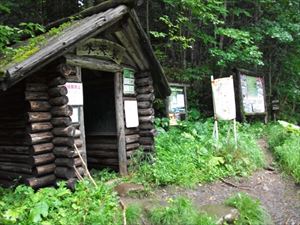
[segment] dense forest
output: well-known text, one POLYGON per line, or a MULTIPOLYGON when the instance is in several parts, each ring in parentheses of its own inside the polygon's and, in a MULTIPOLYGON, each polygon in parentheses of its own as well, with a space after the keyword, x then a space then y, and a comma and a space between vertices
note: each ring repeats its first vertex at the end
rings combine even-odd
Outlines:
MULTIPOLYGON (((137 10, 144 27, 152 41, 157 55, 171 81, 184 82, 192 84, 189 95, 190 106, 198 108, 205 114, 212 115, 212 107, 209 80, 211 75, 218 77, 230 75, 233 68, 238 67, 254 71, 265 76, 267 88, 267 98, 268 102, 274 99, 280 99, 281 118, 297 121, 300 116, 297 112, 299 108, 299 102, 300 94, 298 88, 299 82, 300 62, 298 56, 300 48, 300 29, 299 20, 300 2, 295 0, 288 1, 260 0, 253 1, 245 0, 238 1, 218 0, 201 1, 197 0, 146 0, 139 1, 137 10)), ((44 26, 61 18, 70 16, 86 8, 104 2, 100 0, 34 0, 19 1, 15 0, 2 0, 0 4, 0 51, 5 51, 5 46, 10 45, 26 36, 44 31, 44 26)))

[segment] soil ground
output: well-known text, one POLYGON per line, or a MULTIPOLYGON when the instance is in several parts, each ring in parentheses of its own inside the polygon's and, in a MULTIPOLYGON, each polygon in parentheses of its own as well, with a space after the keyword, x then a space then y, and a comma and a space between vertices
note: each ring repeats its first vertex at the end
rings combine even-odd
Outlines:
POLYGON ((201 185, 192 189, 181 188, 172 186, 155 190, 153 194, 150 198, 140 199, 127 197, 122 200, 127 204, 134 203, 139 203, 147 207, 155 199, 163 202, 172 197, 181 196, 185 196, 193 200, 196 205, 199 206, 215 204, 221 203, 238 192, 245 192, 254 197, 260 199, 262 204, 270 215, 274 224, 279 225, 300 225, 300 187, 295 184, 291 177, 284 175, 276 168, 270 170, 273 164, 273 159, 271 153, 267 150, 267 146, 265 140, 260 140, 259 143, 264 151, 267 163, 266 168, 255 172, 251 177, 238 179, 234 178, 230 178, 209 184, 201 185))

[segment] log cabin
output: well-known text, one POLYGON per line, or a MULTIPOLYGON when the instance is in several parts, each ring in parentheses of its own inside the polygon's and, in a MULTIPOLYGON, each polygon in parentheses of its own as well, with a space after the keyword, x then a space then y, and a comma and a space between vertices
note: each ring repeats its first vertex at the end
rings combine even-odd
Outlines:
POLYGON ((84 175, 83 160, 87 163, 89 169, 110 168, 119 171, 121 175, 126 175, 130 158, 138 148, 151 153, 154 149, 154 115, 153 102, 155 98, 164 98, 170 95, 170 89, 162 68, 155 56, 149 40, 141 25, 134 9, 136 2, 132 0, 111 0, 103 2, 96 6, 85 10, 71 18, 65 18, 51 24, 47 27, 48 32, 39 36, 30 39, 16 47, 16 56, 1 56, 0 65, 0 185, 7 186, 24 183, 34 188, 38 188, 53 185, 59 180, 74 181, 76 177, 84 175))

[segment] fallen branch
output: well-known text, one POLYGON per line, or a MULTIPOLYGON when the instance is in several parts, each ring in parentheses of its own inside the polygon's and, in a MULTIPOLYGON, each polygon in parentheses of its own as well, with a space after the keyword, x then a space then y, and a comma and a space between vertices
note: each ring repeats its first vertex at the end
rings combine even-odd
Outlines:
POLYGON ((231 182, 224 180, 226 179, 220 178, 221 181, 227 185, 240 189, 248 190, 252 190, 253 189, 249 187, 248 189, 248 187, 240 186, 231 182))

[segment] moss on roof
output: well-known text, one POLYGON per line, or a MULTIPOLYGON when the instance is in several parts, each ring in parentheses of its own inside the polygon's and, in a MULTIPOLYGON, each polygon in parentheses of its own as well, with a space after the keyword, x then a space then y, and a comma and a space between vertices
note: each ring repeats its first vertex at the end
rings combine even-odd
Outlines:
POLYGON ((58 36, 65 31, 70 27, 76 23, 73 19, 72 21, 66 22, 57 27, 51 29, 47 32, 38 36, 30 38, 28 40, 18 43, 15 45, 11 47, 6 47, 3 54, 0 59, 0 78, 4 76, 6 72, 7 69, 11 66, 17 63, 24 61, 37 52, 46 45, 51 39, 56 37, 58 36))

